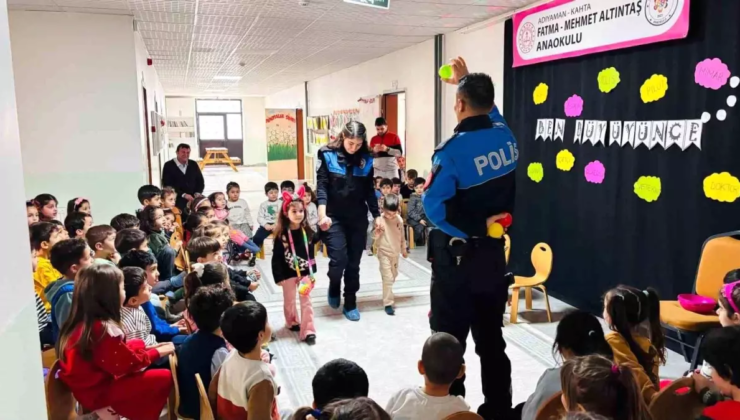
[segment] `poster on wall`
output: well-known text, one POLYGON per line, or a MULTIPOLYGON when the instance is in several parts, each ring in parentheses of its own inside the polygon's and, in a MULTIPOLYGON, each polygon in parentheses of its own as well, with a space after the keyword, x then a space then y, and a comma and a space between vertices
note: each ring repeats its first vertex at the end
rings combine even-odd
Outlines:
POLYGON ((298 150, 297 139, 297 134, 296 111, 292 109, 266 109, 266 119, 265 119, 267 143, 268 179, 296 179, 298 170, 297 163, 297 154, 298 150))
POLYGON ((513 60, 513 68, 532 64, 630 47, 686 37, 688 33, 690 0, 556 0, 514 15, 513 60))

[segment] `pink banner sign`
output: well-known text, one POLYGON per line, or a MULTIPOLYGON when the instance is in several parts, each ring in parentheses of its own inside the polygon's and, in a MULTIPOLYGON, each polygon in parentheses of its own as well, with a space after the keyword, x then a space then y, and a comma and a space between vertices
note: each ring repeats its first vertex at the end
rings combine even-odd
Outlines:
POLYGON ((555 0, 550 2, 514 15, 513 60, 513 67, 521 66, 653 43, 686 37, 689 29, 690 0, 555 0))

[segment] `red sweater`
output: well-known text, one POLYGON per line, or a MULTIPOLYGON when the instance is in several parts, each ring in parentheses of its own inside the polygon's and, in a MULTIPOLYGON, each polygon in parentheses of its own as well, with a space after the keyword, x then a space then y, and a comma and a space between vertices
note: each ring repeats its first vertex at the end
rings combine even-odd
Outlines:
POLYGON ((155 349, 146 350, 143 340, 132 340, 125 343, 125 335, 120 328, 111 323, 104 323, 99 321, 94 324, 92 337, 98 339, 92 350, 92 360, 85 360, 76 346, 82 332, 82 325, 78 326, 71 335, 63 351, 65 360, 60 362, 59 378, 68 385, 77 400, 88 410, 96 410, 111 405, 108 401, 110 388, 115 380, 126 375, 144 370, 155 360, 159 359, 159 352, 155 349))

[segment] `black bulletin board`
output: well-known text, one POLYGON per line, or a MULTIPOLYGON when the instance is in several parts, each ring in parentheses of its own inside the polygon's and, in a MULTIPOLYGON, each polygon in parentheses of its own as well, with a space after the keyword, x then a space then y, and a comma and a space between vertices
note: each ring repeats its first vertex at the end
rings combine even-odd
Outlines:
POLYGON ((621 283, 642 287, 654 286, 665 300, 691 291, 702 244, 706 238, 714 234, 740 229, 740 199, 732 203, 715 202, 704 195, 703 180, 712 173, 727 172, 740 178, 740 104, 730 108, 726 102, 729 95, 740 96, 740 87, 733 89, 729 83, 717 91, 698 86, 694 80, 696 64, 707 58, 718 58, 727 64, 733 76, 740 75, 740 0, 692 0, 691 5, 690 29, 687 39, 672 41, 517 68, 512 68, 512 21, 506 23, 505 95, 504 102, 505 117, 517 138, 519 146, 516 207, 511 234, 513 244, 510 268, 515 274, 532 275, 530 252, 537 242, 546 242, 552 246, 554 257, 553 270, 547 285, 552 294, 576 306, 601 313, 601 296, 609 288, 621 283), (701 150, 693 146, 683 150, 675 145, 667 149, 599 144, 574 144, 575 118, 566 118, 563 103, 573 94, 581 95, 585 105, 580 120, 633 121, 699 119, 704 111, 711 114, 711 120, 703 125, 701 150), (566 119, 565 141, 534 140, 537 120, 545 118, 566 119), (664 74, 668 79, 668 91, 662 100, 645 104, 640 98, 640 86, 654 74, 664 74), (634 194, 633 185, 640 176, 656 176, 661 178, 662 190, 657 201, 648 203, 634 194), (620 73, 621 83, 609 94, 598 91, 597 74, 607 67, 615 67, 620 73), (603 184, 586 183, 584 166, 595 159, 601 161, 607 170, 603 184), (575 156, 575 166, 567 173, 556 168, 556 154, 565 148, 575 156), (528 164, 541 161, 544 169, 544 178, 537 184, 527 176, 528 164), (538 83, 549 84, 548 100, 540 105, 534 105, 533 92, 538 83), (726 109, 726 121, 717 121, 716 111, 726 109))

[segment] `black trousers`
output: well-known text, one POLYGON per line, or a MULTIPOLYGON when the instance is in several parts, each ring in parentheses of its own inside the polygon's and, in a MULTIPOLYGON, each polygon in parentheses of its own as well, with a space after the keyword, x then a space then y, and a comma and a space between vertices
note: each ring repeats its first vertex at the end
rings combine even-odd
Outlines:
POLYGON ((330 281, 328 293, 330 297, 339 297, 341 293, 341 281, 343 276, 345 281, 344 294, 344 307, 348 310, 356 309, 356 294, 360 286, 359 280, 360 262, 365 246, 368 224, 367 217, 350 223, 332 217, 332 225, 329 230, 323 233, 322 240, 327 246, 328 255, 330 259, 328 273, 330 281))
MULTIPOLYGON (((430 325, 433 332, 445 332, 455 336, 465 349, 468 331, 472 331, 476 354, 480 357, 482 389, 485 399, 477 412, 486 419, 507 419, 511 417, 512 396, 511 391, 511 364, 505 352, 506 344, 502 335, 503 319, 508 293, 508 285, 505 278, 506 268, 503 241, 491 238, 469 239, 465 245, 449 246, 450 236, 435 228, 429 233, 428 256, 432 261, 431 312, 430 325), (462 256, 458 266, 457 255, 462 256)), ((464 377, 453 383, 450 391, 452 395, 465 395, 464 377)))
POLYGON ((259 226, 253 238, 252 239, 255 244, 261 248, 263 244, 265 239, 273 232, 268 230, 261 226, 259 226))

